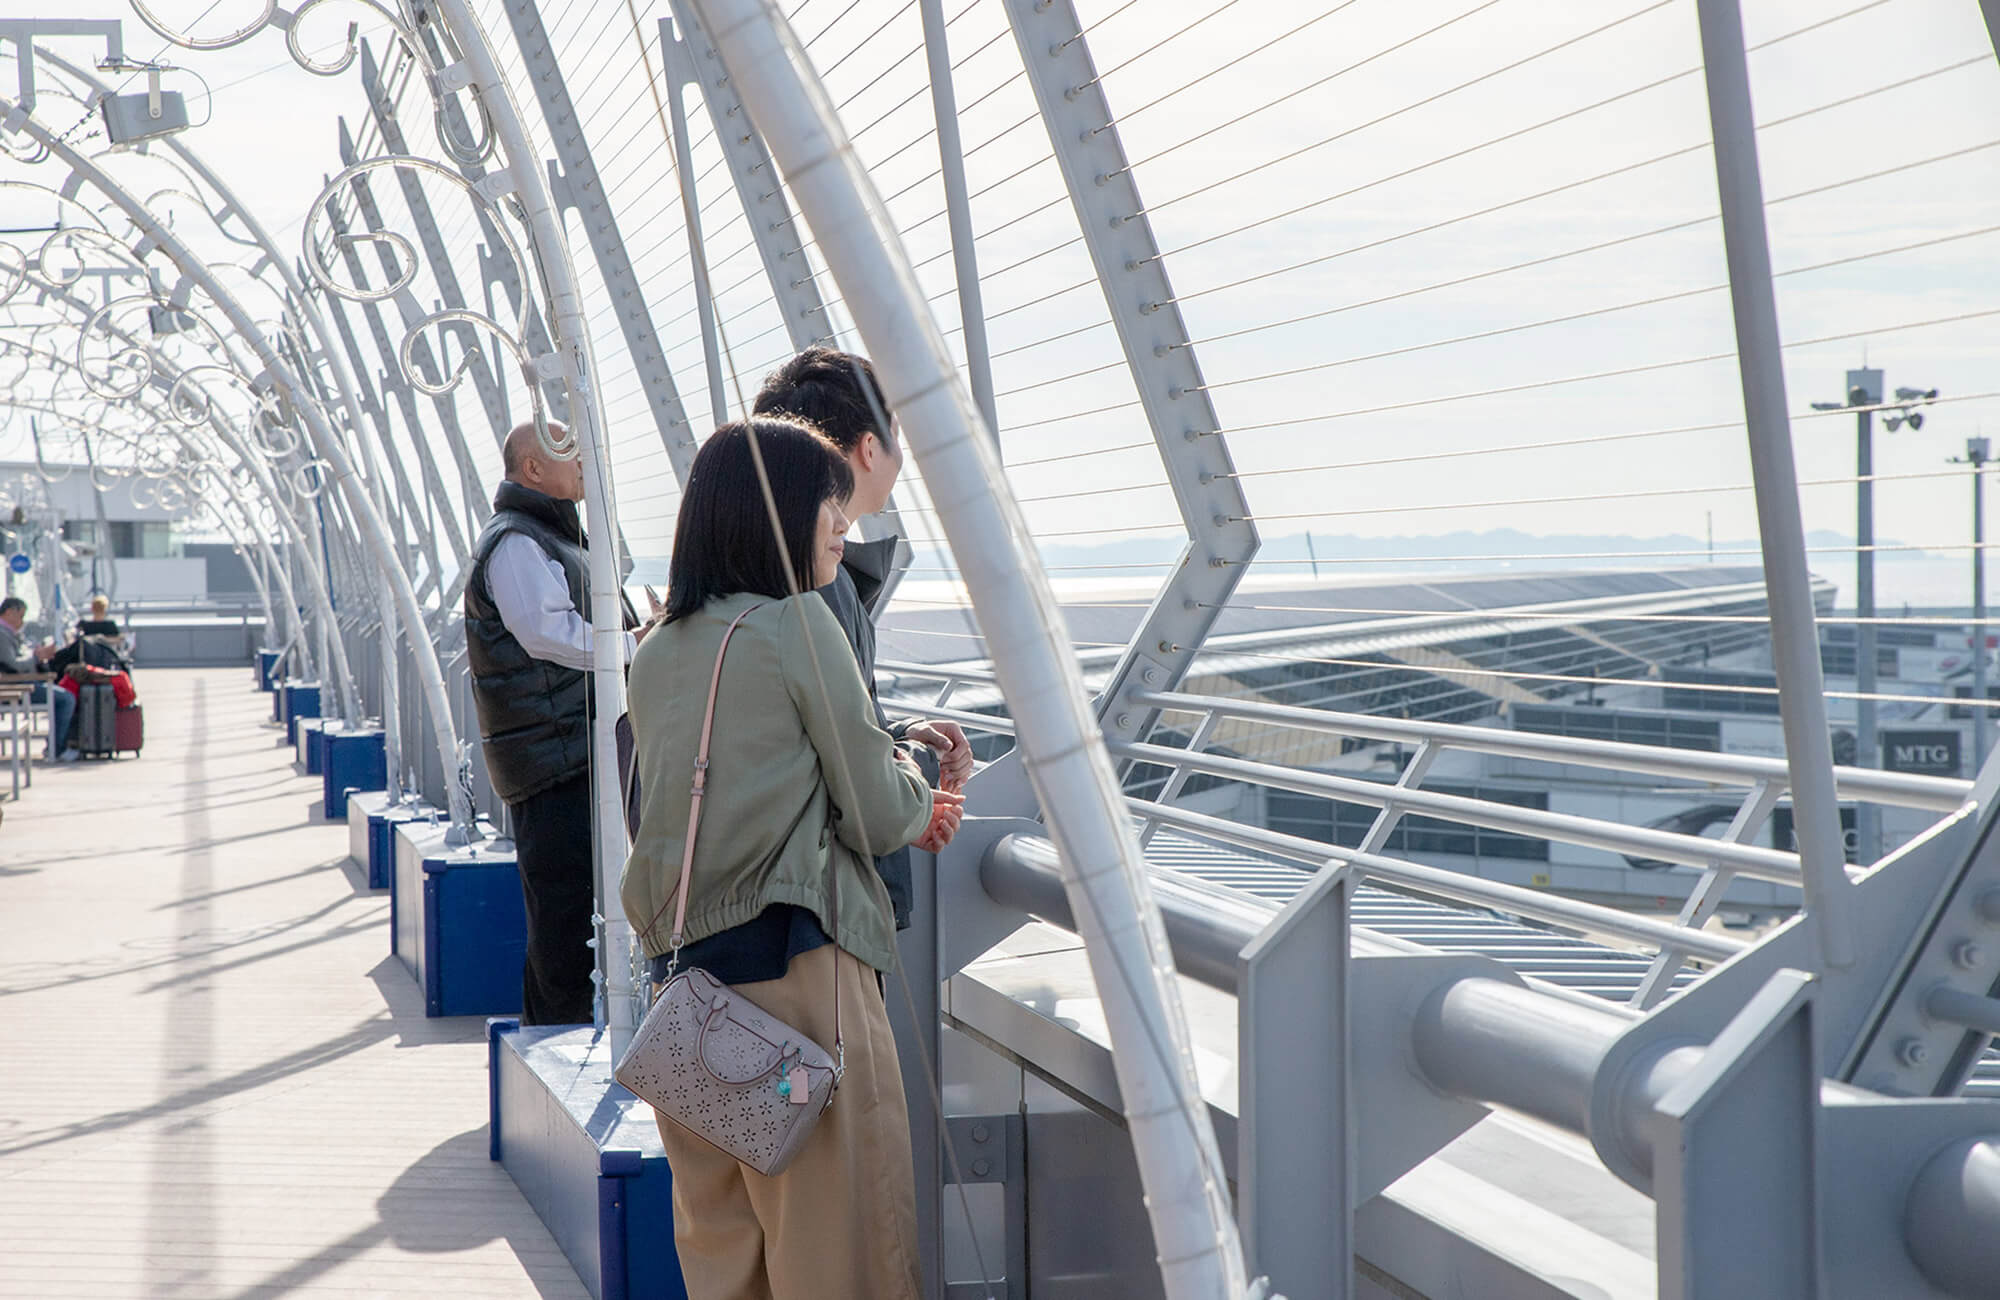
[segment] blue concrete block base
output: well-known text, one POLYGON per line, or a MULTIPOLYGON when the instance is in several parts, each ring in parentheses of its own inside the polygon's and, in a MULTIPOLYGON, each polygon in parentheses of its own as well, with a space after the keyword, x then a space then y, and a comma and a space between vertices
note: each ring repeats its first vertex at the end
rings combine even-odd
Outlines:
POLYGON ((589 1027, 522 1027, 510 1019, 489 1021, 490 1155, 503 1165, 540 1216, 596 1300, 685 1300, 686 1293, 673 1243, 670 1174, 651 1111, 611 1078, 611 1062, 602 1031, 589 1027))
POLYGON ((348 857, 365 878, 369 869, 369 817, 371 813, 379 813, 388 806, 387 792, 354 792, 347 801, 346 819, 348 830, 348 857))
MULTIPOLYGON (((370 801, 366 808, 367 825, 364 857, 359 860, 366 869, 369 889, 390 889, 394 881, 397 850, 396 827, 409 822, 427 822, 432 810, 420 802, 390 805, 385 794, 377 793, 353 796, 349 809, 362 800, 370 801)), ((395 899, 392 893, 391 952, 396 952, 395 899)))
POLYGON ((282 652, 274 650, 258 650, 256 671, 259 690, 268 693, 275 692, 277 688, 277 676, 279 663, 282 658, 282 652))
POLYGON ((329 820, 345 820, 350 793, 384 790, 387 784, 384 732, 374 729, 323 728, 321 741, 324 815, 329 820))
POLYGON ((297 722, 301 717, 321 717, 321 691, 318 683, 285 683, 278 693, 277 702, 279 709, 278 719, 286 725, 286 745, 297 746, 297 722))
POLYGON ((303 769, 307 775, 320 775, 323 770, 323 736, 328 720, 315 717, 297 717, 293 724, 295 763, 303 769))
POLYGON ((525 913, 516 860, 511 847, 500 853, 485 844, 463 849, 444 845, 444 827, 407 822, 399 828, 392 914, 394 952, 423 987, 428 1017, 515 1014, 521 1010, 522 965, 525 953, 525 913))

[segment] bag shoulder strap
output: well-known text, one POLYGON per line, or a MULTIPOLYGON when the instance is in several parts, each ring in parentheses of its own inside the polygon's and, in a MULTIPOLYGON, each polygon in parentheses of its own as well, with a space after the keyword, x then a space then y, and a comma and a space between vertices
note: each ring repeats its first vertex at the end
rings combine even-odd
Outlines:
MULTIPOLYGON (((691 873, 706 786, 708 762, 716 702, 724 657, 733 634, 744 619, 763 605, 761 601, 740 613, 725 630, 713 670, 693 776, 689 822, 684 842, 683 862, 674 898, 675 918, 670 941, 669 980, 678 962, 679 951, 684 944, 684 926, 691 873)), ((838 942, 839 887, 834 855, 828 855, 827 880, 831 929, 828 937, 836 955, 833 983, 833 1013, 835 1040, 835 1089, 844 1077, 844 1040, 839 993, 838 942)), ((641 935, 651 932, 666 909, 664 902, 641 935)), ((636 735, 634 768, 636 772, 636 735)))
MULTIPOLYGON (((677 886, 672 901, 676 910, 670 943, 675 962, 684 941, 684 926, 692 868, 706 787, 708 762, 721 672, 730 640, 745 618, 763 606, 761 601, 742 611, 726 628, 717 652, 708 693, 693 775, 689 821, 684 840, 683 860, 677 886)), ((666 910, 667 903, 663 902, 640 936, 650 934, 666 910)), ((637 763, 635 734, 634 772, 637 763)))

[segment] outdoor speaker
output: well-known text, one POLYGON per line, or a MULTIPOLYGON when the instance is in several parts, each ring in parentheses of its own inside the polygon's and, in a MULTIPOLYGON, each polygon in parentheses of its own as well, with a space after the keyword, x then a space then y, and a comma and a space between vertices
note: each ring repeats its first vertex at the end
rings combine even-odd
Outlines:
POLYGON ((107 135, 113 144, 131 144, 184 129, 189 125, 184 96, 178 91, 160 91, 157 96, 158 112, 153 111, 153 96, 147 92, 107 95, 101 103, 107 135))

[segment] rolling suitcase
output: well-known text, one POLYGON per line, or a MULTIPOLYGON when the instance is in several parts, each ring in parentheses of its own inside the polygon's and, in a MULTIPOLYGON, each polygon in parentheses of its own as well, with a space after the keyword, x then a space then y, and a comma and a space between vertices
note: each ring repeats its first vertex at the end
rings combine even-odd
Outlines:
POLYGON ((124 708, 116 709, 114 715, 114 750, 118 753, 128 752, 137 757, 143 746, 144 733, 143 724, 143 705, 135 704, 124 708))
POLYGON ((116 701, 112 686, 107 683, 84 683, 79 688, 78 705, 73 725, 71 745, 86 757, 98 756, 111 757, 116 751, 116 701))

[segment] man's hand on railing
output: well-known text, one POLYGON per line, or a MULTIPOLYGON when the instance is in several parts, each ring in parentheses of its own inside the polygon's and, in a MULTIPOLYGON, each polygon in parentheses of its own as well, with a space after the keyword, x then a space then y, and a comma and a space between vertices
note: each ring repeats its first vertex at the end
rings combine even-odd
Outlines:
POLYGON ((952 840, 963 819, 964 796, 953 791, 937 789, 933 793, 932 817, 927 831, 913 842, 915 847, 934 854, 942 850, 952 840))
POLYGON ((914 723, 904 731, 905 738, 929 746, 937 756, 940 767, 940 783, 944 789, 954 792, 960 791, 972 773, 974 760, 964 730, 956 722, 924 720, 914 723))

